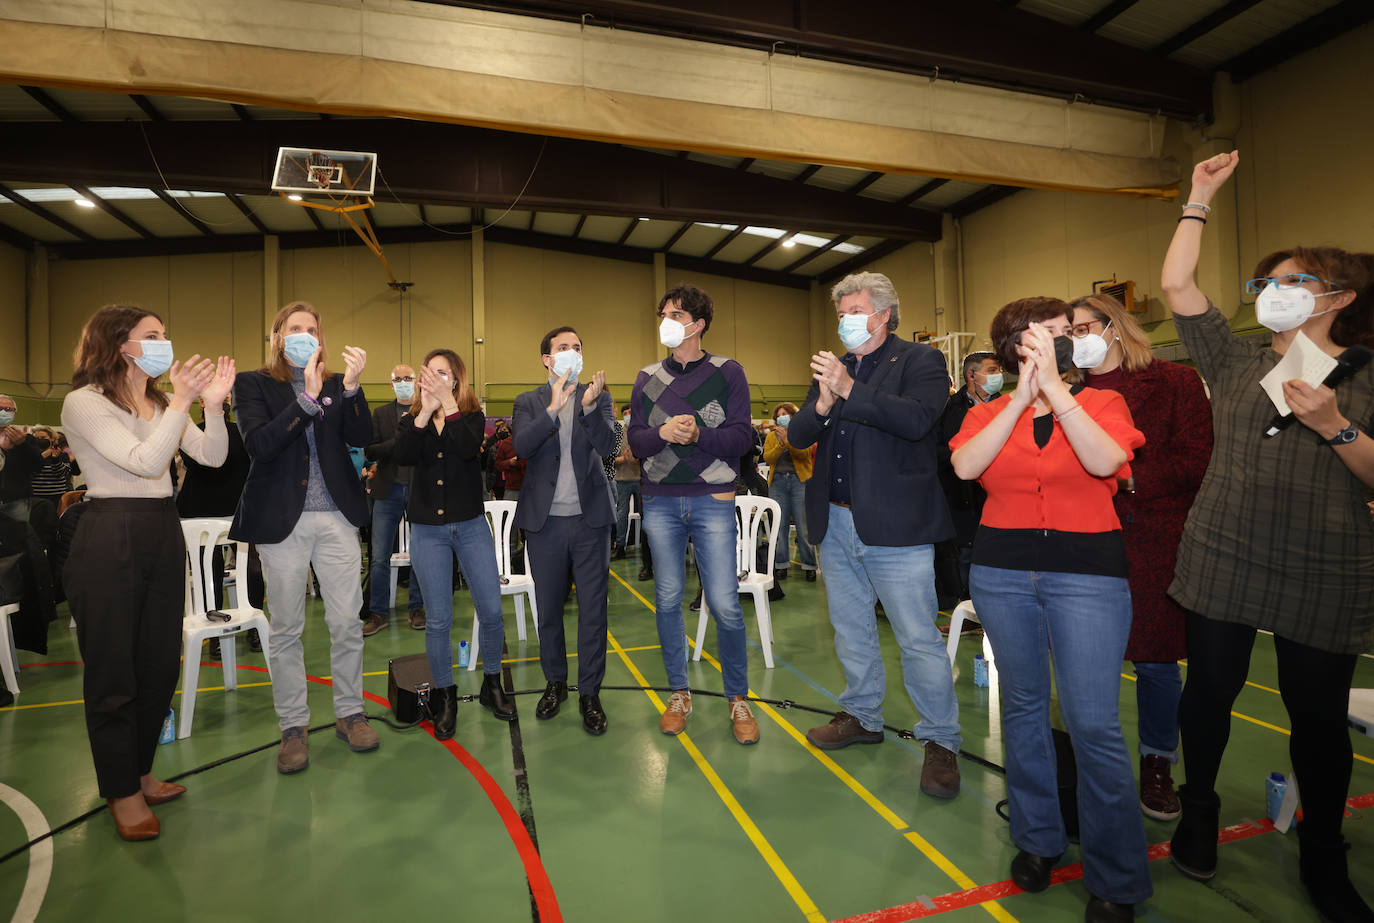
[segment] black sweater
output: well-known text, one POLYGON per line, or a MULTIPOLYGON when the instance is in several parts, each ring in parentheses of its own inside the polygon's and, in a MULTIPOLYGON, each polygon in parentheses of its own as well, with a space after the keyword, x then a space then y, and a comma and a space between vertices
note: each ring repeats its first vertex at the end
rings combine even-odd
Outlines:
POLYGON ((414 417, 407 412, 399 422, 393 457, 397 464, 413 466, 407 505, 407 516, 412 523, 436 525, 465 521, 484 514, 483 495, 483 478, 480 463, 480 454, 485 425, 485 416, 480 410, 446 420, 442 435, 431 420, 423 430, 416 428, 414 417))

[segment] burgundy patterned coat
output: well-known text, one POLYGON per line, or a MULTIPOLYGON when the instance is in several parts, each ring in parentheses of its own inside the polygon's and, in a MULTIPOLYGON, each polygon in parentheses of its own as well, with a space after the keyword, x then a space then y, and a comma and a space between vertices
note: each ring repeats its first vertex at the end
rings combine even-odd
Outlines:
POLYGON ((1118 492, 1114 501, 1123 529, 1133 607, 1133 622, 1125 659, 1135 661, 1174 661, 1186 655, 1184 610, 1167 595, 1186 518, 1205 473, 1212 450, 1212 412, 1201 380, 1193 369, 1171 362, 1156 360, 1145 369, 1131 373, 1123 369, 1087 379, 1090 387, 1117 390, 1125 399, 1137 427, 1147 438, 1131 463, 1136 492, 1118 492))

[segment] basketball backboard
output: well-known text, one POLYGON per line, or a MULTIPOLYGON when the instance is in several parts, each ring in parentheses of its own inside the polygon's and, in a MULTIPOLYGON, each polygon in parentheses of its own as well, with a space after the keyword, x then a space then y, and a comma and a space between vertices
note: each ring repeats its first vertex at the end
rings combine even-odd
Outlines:
POLYGON ((371 197, 374 193, 377 154, 373 153, 284 147, 279 150, 271 188, 275 191, 305 195, 358 196, 371 197))

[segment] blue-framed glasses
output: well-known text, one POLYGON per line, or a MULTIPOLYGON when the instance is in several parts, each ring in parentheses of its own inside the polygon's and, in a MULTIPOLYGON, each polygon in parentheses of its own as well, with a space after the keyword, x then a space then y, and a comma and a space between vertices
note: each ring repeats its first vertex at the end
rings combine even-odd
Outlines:
POLYGON ((1274 284, 1281 290, 1288 290, 1300 287, 1305 283, 1311 282, 1324 284, 1330 286, 1334 284, 1328 281, 1307 273, 1293 273, 1282 276, 1253 278, 1245 283, 1245 291, 1250 294, 1258 294, 1270 284, 1274 284))

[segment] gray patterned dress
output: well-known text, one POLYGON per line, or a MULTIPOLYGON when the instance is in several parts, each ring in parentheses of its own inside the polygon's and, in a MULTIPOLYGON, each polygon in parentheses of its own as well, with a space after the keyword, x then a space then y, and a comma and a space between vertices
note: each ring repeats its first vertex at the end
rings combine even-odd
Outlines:
MULTIPOLYGON (((1282 358, 1275 351, 1235 337, 1220 310, 1209 304, 1204 315, 1175 317, 1180 337, 1211 390, 1215 444, 1211 461, 1185 526, 1170 595, 1185 607, 1213 619, 1253 626, 1323 651, 1350 655, 1370 649, 1374 619, 1374 522, 1366 505, 1373 495, 1314 432, 1297 423, 1268 440, 1261 436, 1276 411, 1258 382, 1282 358)), ((1374 431, 1374 368, 1373 364, 1336 388, 1341 413, 1367 433, 1374 431)))

